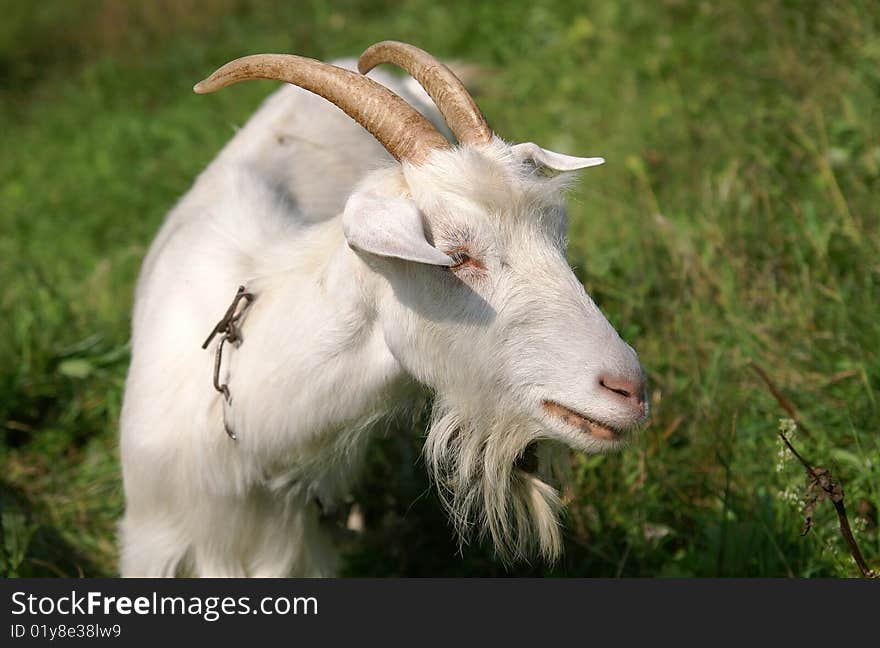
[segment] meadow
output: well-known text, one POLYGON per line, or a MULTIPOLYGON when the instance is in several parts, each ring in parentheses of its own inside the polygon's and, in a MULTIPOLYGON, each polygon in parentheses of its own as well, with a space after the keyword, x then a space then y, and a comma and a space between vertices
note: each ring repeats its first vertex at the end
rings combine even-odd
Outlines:
POLYGON ((4 1, 0 34, 0 574, 11 576, 102 576, 116 573, 115 526, 123 507, 117 448, 118 417, 127 364, 133 287, 143 255, 167 211, 276 83, 256 81, 207 97, 194 96, 190 86, 223 62, 251 52, 291 52, 323 59, 356 55, 374 41, 392 38, 412 42, 440 56, 483 65, 475 94, 491 125, 501 136, 579 155, 603 155, 608 163, 585 173, 570 195, 570 262, 608 318, 638 351, 649 376, 653 412, 650 423, 628 451, 610 456, 572 457, 574 479, 566 488, 566 556, 557 564, 503 564, 482 544, 458 547, 419 458, 429 395, 371 446, 365 478, 352 497, 364 513, 365 531, 345 537, 346 575, 769 576, 858 576, 829 502, 818 503, 811 532, 802 537, 805 472, 782 447, 776 431, 790 418, 751 367, 755 362, 771 376, 802 421, 791 437, 799 451, 843 482, 851 524, 868 564, 880 570, 880 141, 880 5, 872 0, 842 3, 786 0, 629 2, 554 0, 514 2, 193 0, 4 1))

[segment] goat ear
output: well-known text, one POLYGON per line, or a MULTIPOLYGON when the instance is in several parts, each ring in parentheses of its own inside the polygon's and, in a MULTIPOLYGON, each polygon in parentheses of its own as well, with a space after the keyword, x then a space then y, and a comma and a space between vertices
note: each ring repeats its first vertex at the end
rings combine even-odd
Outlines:
POLYGON ((420 212, 412 201, 401 198, 383 196, 367 192, 356 192, 349 198, 342 217, 343 231, 349 245, 354 249, 378 255, 433 265, 450 266, 454 264, 453 259, 430 244, 426 239, 420 212))
POLYGON ((530 160, 537 166, 561 172, 578 170, 603 164, 605 162, 604 158, 598 157, 583 158, 563 154, 544 149, 532 142, 513 145, 511 148, 514 155, 521 160, 530 160))

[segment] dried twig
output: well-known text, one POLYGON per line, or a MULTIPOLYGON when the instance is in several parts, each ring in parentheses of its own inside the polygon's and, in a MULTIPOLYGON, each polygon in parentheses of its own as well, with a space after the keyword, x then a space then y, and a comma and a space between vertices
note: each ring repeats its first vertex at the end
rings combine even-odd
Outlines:
MULTIPOLYGON (((791 452, 803 466, 808 476, 804 511, 805 525, 802 535, 806 535, 812 527, 812 515, 819 502, 827 497, 833 504, 837 512, 840 530, 848 548, 863 577, 871 577, 876 575, 868 566, 854 537, 850 526, 844 502, 844 491, 841 484, 835 480, 829 470, 810 463, 798 452, 781 428, 777 433, 791 452)), ((782 393, 763 369, 752 361, 751 367, 759 376, 780 405, 797 424, 800 429, 806 430, 795 407, 782 393)))
MULTIPOLYGON (((754 362, 750 362, 750 366, 762 379, 771 393, 783 409, 788 413, 790 417, 797 425, 800 430, 807 436, 811 436, 810 431, 803 422, 799 414, 793 404, 782 393, 776 386, 765 371, 758 365, 754 362)), ((796 451, 790 446, 788 447, 797 455, 796 451)))

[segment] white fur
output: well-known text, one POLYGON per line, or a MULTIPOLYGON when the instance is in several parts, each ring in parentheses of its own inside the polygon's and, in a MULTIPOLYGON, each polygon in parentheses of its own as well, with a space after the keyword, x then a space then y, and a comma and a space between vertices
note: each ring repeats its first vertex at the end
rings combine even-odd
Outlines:
MULTIPOLYGON (((550 417, 540 405, 550 398, 625 431, 641 420, 597 384, 603 371, 630 376, 642 372, 635 354, 619 337, 577 281, 565 261, 564 178, 546 178, 504 142, 434 152, 424 165, 396 164, 374 140, 330 103, 289 85, 270 97, 203 173, 169 215, 146 257, 137 288, 133 320, 132 355, 121 419, 121 451, 127 511, 121 524, 121 573, 126 576, 249 576, 328 575, 334 573, 337 554, 318 520, 316 500, 326 504, 345 495, 357 477, 367 443, 390 411, 405 406, 416 382, 436 391, 435 415, 426 442, 426 459, 461 537, 487 533, 504 557, 555 556, 559 553, 558 495, 545 480, 556 479, 550 457, 565 445, 588 453, 613 449, 623 442, 603 441, 550 417), (425 232, 409 222, 400 236, 416 238, 424 264, 383 253, 382 238, 350 226, 365 202, 406 201, 406 209, 389 207, 379 222, 417 208, 425 232), (203 351, 201 344, 243 283, 256 297, 242 320, 243 342, 225 347, 221 375, 232 393, 228 404, 212 385, 215 344, 203 351), (484 267, 450 270, 441 263, 463 242, 484 267), (518 459, 538 441, 539 469, 534 474, 517 467, 518 459), (224 433, 224 420, 238 436, 235 442, 224 433), (439 250, 436 266, 423 247, 439 250), (372 248, 357 245, 366 236, 372 248)), ((391 77, 379 78, 433 117, 437 116, 391 77)))

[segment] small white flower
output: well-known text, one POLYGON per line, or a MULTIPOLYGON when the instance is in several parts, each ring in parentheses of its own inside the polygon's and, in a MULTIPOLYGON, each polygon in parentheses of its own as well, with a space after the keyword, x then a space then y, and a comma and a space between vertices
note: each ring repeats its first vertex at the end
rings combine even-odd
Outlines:
POLYGON ((779 431, 784 435, 790 439, 794 435, 797 430, 797 424, 793 419, 789 418, 780 418, 778 422, 779 427, 779 431))

